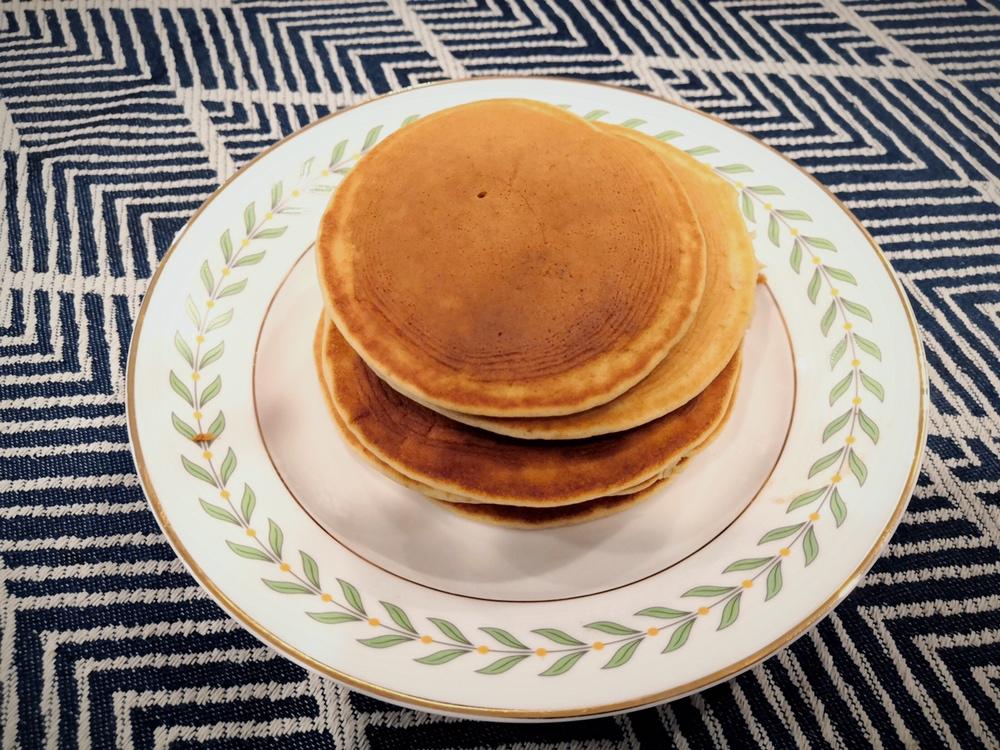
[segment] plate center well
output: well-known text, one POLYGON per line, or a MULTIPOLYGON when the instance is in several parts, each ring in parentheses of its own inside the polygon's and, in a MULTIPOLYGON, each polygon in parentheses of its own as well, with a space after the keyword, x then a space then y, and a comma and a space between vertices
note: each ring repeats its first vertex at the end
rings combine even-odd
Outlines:
POLYGON ((494 527, 458 517, 380 474, 348 446, 328 412, 312 356, 313 335, 323 307, 312 250, 300 259, 276 293, 261 329, 254 370, 255 404, 263 442, 280 476, 296 500, 337 542, 378 567, 416 583, 459 595, 497 600, 532 601, 579 597, 627 585, 670 567, 704 546, 736 519, 764 485, 781 452, 791 418, 795 385, 792 353, 781 315, 769 291, 759 286, 753 322, 745 340, 741 379, 732 415, 717 440, 695 457, 680 475, 644 503, 612 517, 570 527, 530 531, 494 527))

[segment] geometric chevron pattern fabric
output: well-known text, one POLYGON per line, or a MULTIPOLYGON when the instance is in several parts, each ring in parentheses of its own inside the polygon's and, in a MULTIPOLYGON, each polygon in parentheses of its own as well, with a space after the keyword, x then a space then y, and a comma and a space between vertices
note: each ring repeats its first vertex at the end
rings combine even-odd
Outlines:
POLYGON ((992 0, 631 2, 626 0, 344 0, 338 2, 90 0, 83 2, 0 2, 0 711, 3 747, 564 748, 704 747, 1000 747, 1000 5, 992 0), (574 76, 644 90, 706 110, 768 142, 811 172, 848 204, 885 250, 917 311, 930 367, 931 404, 928 449, 916 493, 886 552, 847 600, 791 647, 743 675, 688 699, 624 716, 563 724, 511 725, 440 718, 371 700, 295 666, 246 633, 203 593, 171 551, 142 498, 127 445, 123 376, 130 332, 149 277, 182 224, 217 185, 269 144, 331 111, 400 87, 449 78, 505 74, 574 76))

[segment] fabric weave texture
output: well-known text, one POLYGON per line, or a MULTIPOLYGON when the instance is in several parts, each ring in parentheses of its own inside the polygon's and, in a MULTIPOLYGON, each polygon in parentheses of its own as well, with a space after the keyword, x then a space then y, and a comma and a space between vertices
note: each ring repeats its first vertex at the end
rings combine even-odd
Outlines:
POLYGON ((0 1, 0 710, 3 747, 562 748, 706 747, 1000 747, 1000 78, 1000 4, 992 0, 898 2, 796 0, 637 2, 620 0, 370 0, 333 2, 153 0, 0 1), (786 650, 741 676, 690 698, 623 716, 559 724, 515 725, 440 718, 371 700, 297 667, 247 634, 200 589, 167 545, 143 499, 128 448, 124 408, 124 370, 132 324, 153 270, 186 220, 220 183, 264 148, 320 116, 379 94, 432 80, 506 74, 571 76, 633 88, 701 108, 766 141, 812 173, 849 206, 886 252, 905 287, 923 332, 930 372, 929 442, 920 480, 906 515, 879 562, 835 612, 786 650))

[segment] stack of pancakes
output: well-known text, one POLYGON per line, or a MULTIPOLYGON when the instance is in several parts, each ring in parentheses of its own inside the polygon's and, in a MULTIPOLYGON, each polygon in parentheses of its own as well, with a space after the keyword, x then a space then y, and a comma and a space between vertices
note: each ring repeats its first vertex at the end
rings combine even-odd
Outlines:
POLYGON ((581 522, 618 512, 649 496, 720 431, 733 402, 740 368, 740 346, 751 317, 757 266, 732 187, 685 152, 630 129, 588 122, 558 108, 525 100, 488 100, 440 111, 400 130, 365 155, 341 185, 324 214, 317 238, 318 272, 326 303, 316 336, 315 356, 333 417, 349 443, 387 476, 461 515, 503 525, 532 528, 581 522))

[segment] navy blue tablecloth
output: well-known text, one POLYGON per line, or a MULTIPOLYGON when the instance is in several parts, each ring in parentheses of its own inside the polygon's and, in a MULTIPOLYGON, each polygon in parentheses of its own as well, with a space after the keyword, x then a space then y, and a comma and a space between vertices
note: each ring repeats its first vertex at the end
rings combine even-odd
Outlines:
POLYGON ((584 0, 449 0, 329 2, 90 1, 86 2, 0 2, 0 706, 4 747, 444 747, 879 746, 968 747, 1000 745, 1000 420, 1000 6, 984 0, 930 0, 906 3, 721 0, 667 3, 584 0), (130 331, 151 273, 183 223, 218 184, 270 143, 333 110, 400 87, 448 78, 509 73, 572 76, 634 88, 699 107, 763 139, 807 168, 850 206, 883 247, 903 281, 923 331, 930 368, 930 440, 923 471, 908 513, 876 567, 839 609, 790 648, 734 680, 663 707, 587 722, 520 726, 445 719, 385 705, 301 670, 244 632, 202 592, 168 548, 143 500, 127 445, 123 372, 130 331))

